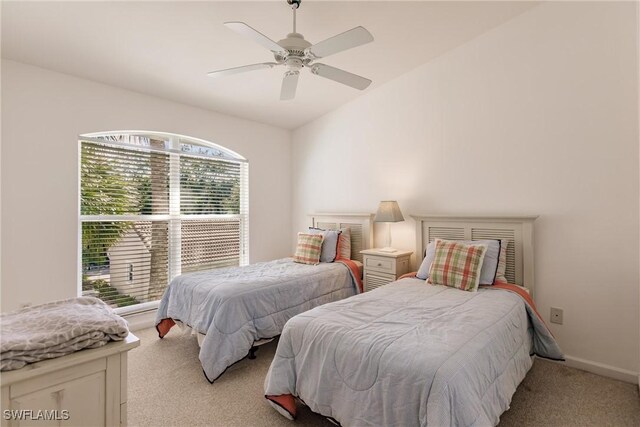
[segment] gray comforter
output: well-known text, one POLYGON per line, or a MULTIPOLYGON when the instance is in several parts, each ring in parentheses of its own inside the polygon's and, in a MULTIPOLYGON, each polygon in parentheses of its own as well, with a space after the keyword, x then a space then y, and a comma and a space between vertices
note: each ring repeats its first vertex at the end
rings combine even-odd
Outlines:
POLYGON ((290 257, 273 261, 253 264, 248 266, 219 269, 180 275, 173 280, 162 298, 156 320, 156 325, 164 319, 169 318, 183 322, 198 332, 206 335, 202 343, 199 356, 206 377, 211 382, 218 378, 229 366, 245 357, 256 340, 279 336, 285 324, 291 317, 318 306, 354 295, 357 289, 350 269, 342 263, 322 263, 316 266, 294 263, 290 257))
POLYGON ((290 320, 283 330, 275 356, 265 381, 265 395, 277 396, 289 394, 299 397, 315 412, 331 417, 346 426, 382 425, 423 426, 472 426, 497 424, 500 416, 508 407, 516 388, 532 365, 531 353, 562 360, 563 355, 547 329, 521 297, 511 292, 497 289, 480 289, 476 294, 442 286, 427 285, 422 279, 403 279, 367 293, 306 312, 290 320))
POLYGON ((103 346, 112 341, 122 340, 129 334, 127 322, 113 311, 110 307, 100 300, 92 297, 81 297, 29 307, 13 312, 0 315, 0 371, 19 369, 29 363, 60 357, 87 348, 95 348, 103 346))

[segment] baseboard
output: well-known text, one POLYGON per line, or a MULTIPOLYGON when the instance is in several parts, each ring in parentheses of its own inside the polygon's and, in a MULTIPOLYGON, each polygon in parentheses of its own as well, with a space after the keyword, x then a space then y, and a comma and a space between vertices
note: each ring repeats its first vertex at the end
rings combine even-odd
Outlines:
POLYGON ((640 373, 633 371, 623 369, 600 363, 575 357, 571 356, 565 356, 566 362, 561 362, 567 366, 579 369, 603 376, 631 383, 636 384, 640 384, 640 373))
POLYGON ((155 326, 155 320, 157 309, 153 309, 139 313, 135 313, 123 315, 129 324, 130 331, 134 331, 149 328, 155 326))

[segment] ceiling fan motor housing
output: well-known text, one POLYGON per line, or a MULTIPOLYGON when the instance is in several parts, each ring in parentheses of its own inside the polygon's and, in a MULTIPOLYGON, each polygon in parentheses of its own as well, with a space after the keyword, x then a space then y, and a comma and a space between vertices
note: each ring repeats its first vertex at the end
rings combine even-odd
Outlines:
POLYGON ((288 65, 295 62, 300 62, 298 69, 310 62, 310 58, 308 58, 305 50, 312 44, 305 40, 302 34, 296 33, 289 33, 285 39, 278 41, 278 44, 286 50, 284 55, 280 52, 274 52, 274 56, 277 62, 281 63, 283 62, 288 65))

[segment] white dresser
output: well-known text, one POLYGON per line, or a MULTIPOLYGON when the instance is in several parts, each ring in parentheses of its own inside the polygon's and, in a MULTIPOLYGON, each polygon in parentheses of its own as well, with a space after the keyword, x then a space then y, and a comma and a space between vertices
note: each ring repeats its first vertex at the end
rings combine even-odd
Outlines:
POLYGON ((410 266, 410 257, 413 252, 409 251, 383 252, 376 249, 368 249, 361 251, 363 258, 364 291, 369 291, 393 281, 402 275, 409 272, 410 266))
POLYGON ((1 419, 2 426, 27 426, 31 425, 44 426, 124 426, 127 422, 127 352, 140 344, 139 339, 130 333, 125 340, 112 342, 101 348, 83 350, 58 358, 30 364, 18 370, 0 373, 2 410, 1 419))

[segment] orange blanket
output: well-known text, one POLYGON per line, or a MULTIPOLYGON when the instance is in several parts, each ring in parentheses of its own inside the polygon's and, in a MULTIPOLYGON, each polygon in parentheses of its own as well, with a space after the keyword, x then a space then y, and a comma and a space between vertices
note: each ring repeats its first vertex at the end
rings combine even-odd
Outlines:
POLYGON ((538 311, 532 298, 530 294, 522 287, 517 285, 511 284, 504 282, 497 282, 492 285, 481 285, 479 286, 485 289, 500 289, 509 291, 515 293, 521 297, 531 308, 538 318, 544 325, 548 330, 551 335, 553 335, 545 323, 543 318, 538 311))
POLYGON ((359 293, 363 293, 363 285, 358 266, 350 259, 339 258, 334 261, 339 262, 345 265, 349 268, 356 283, 358 288, 359 293))

